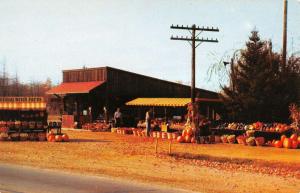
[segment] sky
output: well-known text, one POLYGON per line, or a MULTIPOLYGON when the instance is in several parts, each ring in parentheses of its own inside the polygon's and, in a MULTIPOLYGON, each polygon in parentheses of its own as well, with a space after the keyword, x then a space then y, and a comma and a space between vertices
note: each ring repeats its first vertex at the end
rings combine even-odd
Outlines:
MULTIPOLYGON (((170 25, 190 25, 195 24, 201 26, 218 27, 221 32, 201 32, 200 37, 217 38, 220 43, 203 43, 196 49, 196 86, 202 88, 215 91, 220 91, 220 79, 214 74, 210 80, 208 71, 217 63, 224 60, 230 60, 234 51, 245 47, 245 43, 253 29, 258 30, 262 39, 272 40, 275 51, 281 51, 282 39, 283 0, 165 0, 29 0, 0 0, 0 68, 5 62, 7 71, 12 75, 18 74, 22 82, 37 81, 44 81, 49 77, 56 85, 62 81, 62 70, 86 67, 94 67, 109 66, 162 79, 190 84, 191 74, 191 46, 186 41, 174 41, 170 40, 171 35, 185 36, 190 35, 188 31, 170 29, 170 25)), ((300 51, 300 0, 288 0, 288 54, 300 51)))

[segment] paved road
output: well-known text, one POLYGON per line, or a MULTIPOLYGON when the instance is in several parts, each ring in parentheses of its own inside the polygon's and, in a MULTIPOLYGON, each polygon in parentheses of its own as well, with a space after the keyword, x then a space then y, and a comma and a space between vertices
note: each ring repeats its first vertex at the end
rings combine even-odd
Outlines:
POLYGON ((187 193, 187 191, 176 189, 169 189, 162 187, 150 185, 143 184, 105 177, 90 176, 54 171, 50 170, 36 169, 36 168, 4 164, 0 164, 0 193, 161 193, 187 193))

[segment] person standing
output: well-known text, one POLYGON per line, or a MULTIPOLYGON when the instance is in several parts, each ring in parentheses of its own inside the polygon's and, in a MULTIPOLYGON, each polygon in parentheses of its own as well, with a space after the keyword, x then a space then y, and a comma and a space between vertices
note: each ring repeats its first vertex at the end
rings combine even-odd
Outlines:
POLYGON ((103 109, 103 117, 106 125, 107 124, 109 123, 109 117, 107 108, 104 106, 103 109))
POLYGON ((114 119, 115 127, 120 127, 122 123, 122 114, 120 110, 120 108, 117 108, 116 112, 114 114, 114 119))
POLYGON ((152 110, 150 108, 146 113, 145 119, 146 125, 146 132, 147 136, 150 136, 151 126, 151 114, 152 110))

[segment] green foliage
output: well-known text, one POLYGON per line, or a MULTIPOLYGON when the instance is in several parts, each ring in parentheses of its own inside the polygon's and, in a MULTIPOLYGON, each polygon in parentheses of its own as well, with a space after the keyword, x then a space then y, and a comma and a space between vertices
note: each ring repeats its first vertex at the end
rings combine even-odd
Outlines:
POLYGON ((262 41, 259 36, 257 31, 252 31, 245 49, 241 51, 241 55, 237 60, 232 67, 230 75, 230 85, 223 87, 223 91, 222 98, 228 113, 228 118, 237 121, 251 122, 260 120, 265 122, 282 121, 287 121, 289 114, 288 108, 289 104, 297 100, 297 95, 295 89, 297 86, 295 82, 296 77, 299 76, 299 60, 294 57, 290 58, 286 66, 283 66, 280 54, 276 53, 272 51, 272 43, 269 41, 262 41))

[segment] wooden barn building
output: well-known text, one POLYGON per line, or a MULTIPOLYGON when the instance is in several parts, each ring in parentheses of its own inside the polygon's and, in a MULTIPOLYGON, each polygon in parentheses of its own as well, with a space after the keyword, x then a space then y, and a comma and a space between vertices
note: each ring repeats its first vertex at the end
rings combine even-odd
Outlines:
MULTIPOLYGON (((87 68, 63 71, 63 82, 58 86, 53 88, 47 92, 51 97, 53 101, 61 100, 63 104, 61 112, 64 114, 74 115, 75 120, 84 122, 85 116, 89 115, 90 119, 95 120, 102 112, 104 106, 108 109, 111 116, 117 107, 124 107, 125 103, 137 98, 189 98, 191 93, 190 86, 180 84, 130 72, 110 67, 100 67, 98 68, 87 68)), ((202 89, 196 89, 197 94, 201 100, 201 108, 204 114, 213 119, 220 106, 220 102, 218 93, 202 89)))

